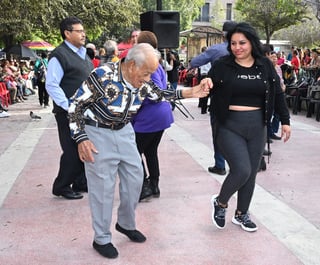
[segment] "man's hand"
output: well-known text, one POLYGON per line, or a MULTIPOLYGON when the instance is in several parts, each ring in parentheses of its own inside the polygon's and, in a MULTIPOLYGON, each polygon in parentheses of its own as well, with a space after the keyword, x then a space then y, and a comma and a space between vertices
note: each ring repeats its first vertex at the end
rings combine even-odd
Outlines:
POLYGON ((78 144, 78 151, 80 159, 83 162, 90 162, 94 163, 94 158, 93 153, 97 154, 98 152, 96 148, 93 143, 89 140, 86 140, 78 144))
POLYGON ((210 90, 213 86, 213 82, 212 82, 211 78, 206 78, 202 79, 199 85, 193 87, 192 90, 192 97, 199 98, 205 97, 209 94, 210 90))

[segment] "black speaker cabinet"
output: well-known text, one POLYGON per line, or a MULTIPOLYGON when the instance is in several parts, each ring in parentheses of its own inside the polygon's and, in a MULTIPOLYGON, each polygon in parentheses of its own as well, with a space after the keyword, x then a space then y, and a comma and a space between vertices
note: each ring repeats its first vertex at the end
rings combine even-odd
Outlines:
POLYGON ((175 48, 179 47, 179 41, 180 21, 180 17, 179 12, 171 11, 150 11, 140 14, 140 22, 141 30, 146 30, 151 31, 157 36, 158 42, 158 49, 167 48, 175 48))

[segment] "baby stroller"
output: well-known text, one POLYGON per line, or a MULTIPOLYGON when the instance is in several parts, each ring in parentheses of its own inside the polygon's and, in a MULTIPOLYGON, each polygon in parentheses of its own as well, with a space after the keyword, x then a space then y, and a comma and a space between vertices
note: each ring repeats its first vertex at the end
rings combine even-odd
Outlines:
POLYGON ((290 62, 288 61, 286 62, 280 66, 282 71, 284 83, 286 86, 295 84, 297 81, 297 77, 295 72, 290 62))

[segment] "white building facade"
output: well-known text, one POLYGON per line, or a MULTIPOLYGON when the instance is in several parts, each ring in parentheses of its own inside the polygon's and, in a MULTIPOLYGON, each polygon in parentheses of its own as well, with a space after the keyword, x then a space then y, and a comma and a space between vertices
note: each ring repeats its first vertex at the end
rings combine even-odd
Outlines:
POLYGON ((193 27, 200 26, 212 26, 221 29, 224 22, 228 20, 234 20, 234 11, 235 1, 237 0, 206 0, 204 5, 201 9, 200 16, 193 23, 193 27))

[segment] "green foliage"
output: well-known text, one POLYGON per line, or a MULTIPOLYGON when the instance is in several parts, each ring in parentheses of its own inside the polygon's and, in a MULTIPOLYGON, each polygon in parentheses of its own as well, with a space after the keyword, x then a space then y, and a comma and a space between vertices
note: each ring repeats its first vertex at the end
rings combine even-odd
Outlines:
POLYGON ((310 14, 312 15, 312 19, 308 20, 278 31, 273 35, 273 39, 291 40, 292 45, 303 48, 306 47, 312 48, 320 46, 320 33, 319 31, 320 23, 315 14, 313 16, 313 11, 310 7, 310 14))
POLYGON ((86 29, 88 33, 88 37, 91 41, 99 37, 102 32, 107 32, 109 36, 119 36, 120 32, 116 30, 112 32, 113 29, 127 30, 130 26, 139 23, 139 15, 141 11, 141 7, 138 0, 102 0, 98 1, 94 0, 56 0, 52 1, 48 0, 2 0, 0 12, 0 38, 2 41, 2 46, 8 46, 26 39, 41 38, 51 43, 56 44, 61 41, 59 29, 59 24, 62 19, 68 16, 76 16, 83 20, 86 29))
POLYGON ((250 23, 255 27, 264 31, 266 36, 267 44, 274 32, 281 29, 289 26, 294 25, 309 18, 307 10, 307 5, 305 1, 299 0, 267 0, 269 1, 261 0, 238 0, 234 8, 240 12, 244 20, 250 23))
MULTIPOLYGON (((43 39, 55 45, 59 44, 61 40, 59 29, 59 24, 62 19, 68 16, 76 16, 83 20, 87 35, 88 41, 101 45, 107 38, 111 38, 120 41, 128 37, 132 29, 140 27, 140 14, 147 11, 156 10, 156 1, 146 0, 53 0, 1 0, 0 19, 0 46, 4 47, 27 40, 43 39)), ((180 11, 180 29, 183 30, 191 27, 191 23, 199 14, 200 9, 205 1, 203 0, 164 0, 162 5, 162 10, 180 11)))

